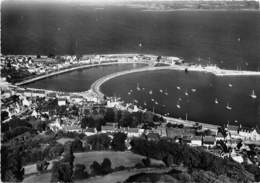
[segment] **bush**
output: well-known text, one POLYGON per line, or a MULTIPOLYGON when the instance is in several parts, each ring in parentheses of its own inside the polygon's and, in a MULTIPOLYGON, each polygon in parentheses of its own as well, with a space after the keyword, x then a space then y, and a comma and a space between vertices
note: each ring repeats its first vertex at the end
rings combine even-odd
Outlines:
POLYGON ((73 179, 76 180, 85 179, 89 177, 87 176, 89 176, 87 171, 84 169, 86 168, 84 164, 77 164, 76 163, 75 168, 73 175, 73 179))
POLYGON ((144 158, 146 159, 142 159, 142 161, 144 165, 144 166, 149 167, 151 165, 151 161, 150 158, 144 158))
POLYGON ((135 166, 135 168, 139 169, 144 168, 146 167, 141 163, 137 163, 135 166))

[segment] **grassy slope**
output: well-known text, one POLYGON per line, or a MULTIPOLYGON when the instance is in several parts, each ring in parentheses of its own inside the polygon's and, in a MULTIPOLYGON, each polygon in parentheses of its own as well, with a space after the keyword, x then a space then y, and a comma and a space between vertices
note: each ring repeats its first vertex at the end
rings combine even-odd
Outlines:
MULTIPOLYGON (((125 152, 105 151, 90 151, 92 152, 74 153, 75 158, 74 163, 75 164, 79 164, 77 163, 83 164, 85 165, 88 171, 89 171, 89 166, 94 162, 92 161, 96 161, 100 163, 102 162, 104 158, 108 158, 111 160, 112 164, 112 168, 114 168, 120 166, 131 167, 138 163, 140 163, 143 158, 145 158, 144 156, 138 155, 131 152, 125 152)), ((41 182, 50 182, 50 179, 51 173, 43 173, 45 174, 37 175, 38 174, 29 176, 24 179, 24 182, 34 183, 41 182)), ((36 166, 34 165, 30 165, 30 167, 25 168, 29 170, 25 172, 27 173, 25 174, 32 173, 36 173, 36 166)), ((152 164, 163 164, 163 162, 158 160, 151 160, 152 164)), ((50 165, 48 169, 52 166, 50 165)))

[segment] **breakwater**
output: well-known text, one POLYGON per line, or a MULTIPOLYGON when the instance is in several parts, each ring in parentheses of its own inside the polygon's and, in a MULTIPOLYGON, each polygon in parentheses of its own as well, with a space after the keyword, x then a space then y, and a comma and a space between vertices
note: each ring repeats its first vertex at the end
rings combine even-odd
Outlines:
MULTIPOLYGON (((57 71, 50 73, 49 73, 39 76, 29 79, 23 81, 18 83, 15 83, 16 86, 19 86, 34 82, 40 80, 57 75, 62 74, 68 72, 74 71, 75 70, 89 68, 99 66, 103 66, 117 64, 122 64, 133 63, 137 63, 132 61, 122 62, 122 61, 120 62, 112 62, 108 63, 94 64, 82 65, 70 68, 57 71)), ((146 63, 144 62, 137 62, 140 63, 146 63)))

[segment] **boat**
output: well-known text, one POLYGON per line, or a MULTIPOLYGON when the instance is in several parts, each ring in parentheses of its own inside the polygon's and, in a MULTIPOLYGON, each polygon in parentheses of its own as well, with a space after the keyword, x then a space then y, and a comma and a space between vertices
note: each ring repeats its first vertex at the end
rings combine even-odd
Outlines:
POLYGON ((145 107, 147 105, 145 101, 144 103, 145 107))
POLYGON ((164 105, 163 103, 162 107, 166 107, 165 103, 164 105))
POLYGON ((185 94, 187 97, 189 95, 186 89, 185 94))
POLYGON ((214 100, 215 104, 218 104, 219 103, 217 98, 215 98, 215 102, 214 100))
POLYGON ((230 83, 227 85, 230 87, 234 86, 230 83))
POLYGON ((142 90, 145 90, 145 88, 142 88, 142 90))
POLYGON ((152 97, 151 101, 154 102, 155 101, 152 97))
POLYGON ((238 123, 238 120, 233 121, 236 123, 238 123))
POLYGON ((159 102, 155 101, 155 104, 158 105, 158 103, 159 102))
POLYGON ((167 88, 164 93, 166 96, 168 95, 167 88))
POLYGON ((139 87, 139 83, 137 83, 137 89, 136 87, 137 91, 139 91, 142 89, 139 87))
POLYGON ((192 92, 196 92, 196 89, 191 89, 192 92))
POLYGON ((153 92, 152 91, 151 89, 149 92, 149 93, 151 96, 153 92))
POLYGON ((176 106, 179 110, 181 107, 178 103, 176 106))
POLYGON ((252 97, 250 98, 256 99, 257 97, 253 89, 252 92, 250 96, 252 97))
POLYGON ((175 87, 179 90, 182 88, 179 86, 175 87))
POLYGON ((236 40, 239 42, 241 41, 240 37, 236 40))
POLYGON ((128 95, 131 95, 131 92, 128 92, 128 95))
POLYGON ((163 90, 162 89, 158 90, 161 92, 159 93, 163 93, 163 90))
POLYGON ((142 43, 141 42, 137 45, 140 47, 142 47, 142 43))
POLYGON ((233 108, 227 103, 226 109, 229 110, 231 110, 233 108))
POLYGON ((138 100, 134 100, 135 103, 138 103, 138 100))
POLYGON ((182 101, 182 98, 178 98, 179 101, 182 101))

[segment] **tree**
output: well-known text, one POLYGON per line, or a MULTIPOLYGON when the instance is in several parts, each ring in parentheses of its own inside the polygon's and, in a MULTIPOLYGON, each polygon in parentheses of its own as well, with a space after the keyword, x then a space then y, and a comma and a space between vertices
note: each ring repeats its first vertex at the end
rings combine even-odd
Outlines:
POLYGON ((24 173, 24 169, 22 165, 22 153, 20 149, 14 150, 14 152, 12 152, 5 147, 3 146, 1 150, 1 175, 2 181, 11 182, 21 182, 23 179, 24 173))
POLYGON ((126 141, 127 135, 124 133, 121 132, 114 134, 114 137, 111 143, 111 146, 113 150, 118 151, 124 151, 126 148, 125 143, 125 139, 126 141))
POLYGON ((91 174, 94 175, 98 175, 102 173, 102 168, 98 162, 96 161, 94 161, 90 166, 91 174))
POLYGON ((93 150, 105 150, 109 148, 110 142, 111 141, 110 136, 109 138, 107 134, 96 134, 98 135, 94 135, 87 137, 87 143, 91 145, 93 150))
POLYGON ((3 121, 7 119, 8 119, 9 115, 10 114, 6 111, 2 111, 1 114, 1 120, 3 121))
POLYGON ((112 170, 111 166, 111 162, 110 159, 106 158, 105 158, 102 163, 101 166, 102 170, 102 174, 107 174, 111 172, 112 170))
POLYGON ((71 172, 70 164, 67 162, 55 161, 57 162, 53 162, 52 174, 51 178, 51 182, 72 182, 72 170, 71 172))
POLYGON ((49 166, 49 162, 48 162, 45 160, 37 162, 36 167, 38 172, 40 173, 47 170, 48 166, 49 166))
POLYGON ((74 157, 71 144, 65 144, 67 145, 63 148, 65 149, 64 152, 63 159, 59 160, 61 161, 56 162, 53 164, 52 173, 51 182, 72 182, 73 167, 74 157))
POLYGON ((105 111, 105 116, 104 117, 105 121, 110 122, 114 122, 115 120, 115 114, 114 109, 110 108, 107 108, 106 113, 105 111))
POLYGON ((146 157, 148 158, 142 159, 143 164, 147 167, 149 167, 151 165, 151 161, 150 158, 146 157))
POLYGON ((72 148, 73 152, 83 152, 84 151, 81 140, 79 139, 75 139, 72 143, 72 148))
POLYGON ((73 179, 76 180, 84 179, 88 178, 88 172, 85 170, 86 168, 84 164, 77 164, 76 163, 75 168, 73 175, 73 179))
POLYGON ((219 127, 218 129, 218 133, 221 133, 222 134, 224 138, 226 138, 228 134, 227 133, 226 129, 222 126, 223 127, 219 127))

